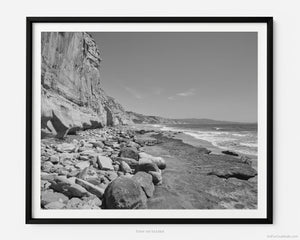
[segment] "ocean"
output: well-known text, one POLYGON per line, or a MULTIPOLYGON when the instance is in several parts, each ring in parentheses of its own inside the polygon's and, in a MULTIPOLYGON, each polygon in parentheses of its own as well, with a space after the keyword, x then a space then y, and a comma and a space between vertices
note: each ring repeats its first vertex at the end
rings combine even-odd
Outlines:
POLYGON ((166 131, 180 131, 197 139, 208 141, 216 147, 226 150, 230 150, 238 153, 257 156, 257 124, 174 124, 168 125, 161 126, 161 130, 166 131))

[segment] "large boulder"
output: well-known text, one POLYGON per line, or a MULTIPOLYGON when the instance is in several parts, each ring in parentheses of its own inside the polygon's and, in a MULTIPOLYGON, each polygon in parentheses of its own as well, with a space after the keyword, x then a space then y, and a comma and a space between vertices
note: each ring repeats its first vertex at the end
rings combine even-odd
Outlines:
POLYGON ((149 171, 148 173, 152 176, 152 180, 154 185, 158 185, 162 184, 162 177, 161 172, 153 171, 149 171))
POLYGON ((137 149, 132 147, 125 147, 121 149, 119 156, 122 157, 127 158, 131 158, 137 160, 139 160, 139 154, 137 149))
POLYGON ((139 155, 140 158, 142 159, 146 158, 144 159, 148 159, 155 163, 158 167, 160 169, 164 169, 166 168, 166 164, 164 159, 161 157, 156 157, 151 155, 144 152, 140 152, 139 155))
POLYGON ((133 209, 146 208, 146 203, 147 199, 145 194, 142 188, 138 182, 133 180, 130 178, 122 176, 116 179, 109 184, 106 189, 104 195, 104 207, 108 209, 133 209))
POLYGON ((152 160, 144 158, 142 158, 141 160, 140 158, 139 164, 137 170, 138 171, 139 171, 150 172, 148 171, 160 172, 159 168, 158 167, 152 160))
POLYGON ((152 176, 149 174, 145 172, 137 172, 132 178, 132 180, 137 181, 141 186, 145 193, 147 197, 152 197, 153 195, 154 190, 154 186, 152 182, 152 176))

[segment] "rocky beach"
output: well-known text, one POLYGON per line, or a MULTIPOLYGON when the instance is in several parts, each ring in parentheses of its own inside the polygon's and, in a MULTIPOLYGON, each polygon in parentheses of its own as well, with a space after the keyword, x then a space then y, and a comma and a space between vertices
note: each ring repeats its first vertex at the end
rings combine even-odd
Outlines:
POLYGON ((41 207, 47 209, 135 209, 139 208, 158 209, 225 209, 244 208, 251 209, 257 207, 257 171, 251 167, 251 162, 247 161, 242 157, 234 157, 223 155, 212 154, 205 148, 195 147, 174 138, 180 133, 168 132, 162 132, 155 130, 133 130, 129 127, 117 127, 82 131, 73 136, 71 135, 62 140, 52 138, 42 139, 41 166, 41 207))
POLYGON ((197 140, 179 131, 166 131, 153 127, 153 124, 172 124, 181 123, 180 120, 145 115, 126 110, 112 97, 107 95, 102 88, 100 51, 91 34, 83 32, 43 32, 42 36, 41 89, 41 209, 212 209, 257 209, 257 176, 256 161, 250 157, 227 150, 223 151, 204 140, 197 140))

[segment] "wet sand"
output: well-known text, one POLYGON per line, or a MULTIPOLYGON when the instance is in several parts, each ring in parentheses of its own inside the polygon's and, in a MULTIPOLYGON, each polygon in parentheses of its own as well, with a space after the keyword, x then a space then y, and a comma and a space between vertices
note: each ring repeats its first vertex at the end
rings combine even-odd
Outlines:
MULTIPOLYGON (((177 139, 168 138, 157 135, 156 138, 163 142, 159 145, 143 147, 143 150, 150 154, 163 157, 166 161, 167 167, 163 172, 163 181, 162 185, 156 187, 153 197, 148 200, 148 208, 151 209, 253 209, 257 208, 257 177, 250 178, 249 180, 245 180, 236 178, 223 178, 208 174, 212 169, 219 168, 228 168, 243 166, 233 157, 224 155, 210 154, 203 154, 202 149, 197 145, 196 147, 186 143, 193 140, 185 138, 185 143, 177 139)), ((182 135, 175 137, 179 139, 182 135)))

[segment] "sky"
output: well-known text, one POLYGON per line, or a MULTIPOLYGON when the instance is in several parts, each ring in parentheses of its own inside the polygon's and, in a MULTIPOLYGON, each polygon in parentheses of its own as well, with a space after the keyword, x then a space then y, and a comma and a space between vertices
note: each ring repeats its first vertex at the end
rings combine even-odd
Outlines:
POLYGON ((101 79, 102 87, 108 94, 116 99, 128 111, 170 118, 208 118, 212 119, 245 122, 257 122, 257 33, 250 32, 167 32, 94 32, 91 34, 95 40, 100 51, 102 60, 101 65, 101 79))

